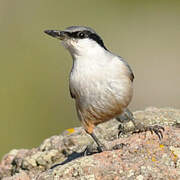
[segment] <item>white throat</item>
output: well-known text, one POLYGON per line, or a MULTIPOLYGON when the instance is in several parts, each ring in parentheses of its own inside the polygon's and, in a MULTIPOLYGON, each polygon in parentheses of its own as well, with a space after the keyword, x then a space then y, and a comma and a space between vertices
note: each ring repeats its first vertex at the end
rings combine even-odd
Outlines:
POLYGON ((70 53, 74 60, 84 58, 88 59, 91 58, 95 59, 98 58, 98 59, 102 56, 106 54, 107 54, 108 51, 106 50, 97 43, 96 41, 86 38, 87 39, 68 39, 64 41, 62 43, 65 48, 68 49, 70 53))

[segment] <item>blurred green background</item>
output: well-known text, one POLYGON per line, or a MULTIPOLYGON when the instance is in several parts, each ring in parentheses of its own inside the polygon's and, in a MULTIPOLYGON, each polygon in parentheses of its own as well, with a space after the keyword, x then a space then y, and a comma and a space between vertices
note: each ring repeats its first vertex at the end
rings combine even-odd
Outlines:
POLYGON ((47 29, 63 29, 72 25, 85 25, 94 28, 101 36, 104 40, 106 45, 109 49, 125 58, 129 63, 134 71, 135 77, 134 85, 135 89, 133 101, 130 106, 132 110, 136 110, 143 109, 148 106, 164 107, 168 106, 180 108, 180 4, 180 0, 153 0, 149 1, 145 0, 113 0, 109 1, 95 0, 30 0, 0 0, 0 98, 0 140, 1 144, 0 153, 1 157, 10 150, 16 148, 31 148, 37 146, 46 138, 53 135, 61 133, 65 129, 80 125, 76 115, 73 100, 69 97, 68 78, 72 63, 70 55, 61 45, 59 41, 50 37, 42 32, 47 29))

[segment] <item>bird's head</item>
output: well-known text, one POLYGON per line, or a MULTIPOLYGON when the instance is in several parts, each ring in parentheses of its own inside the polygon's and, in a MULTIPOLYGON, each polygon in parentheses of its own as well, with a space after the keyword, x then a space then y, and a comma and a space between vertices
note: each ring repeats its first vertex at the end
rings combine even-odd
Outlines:
POLYGON ((81 26, 72 26, 67 28, 63 31, 57 30, 45 30, 44 32, 49 35, 56 38, 61 40, 65 48, 67 48, 73 57, 78 56, 89 55, 89 54, 97 52, 101 50, 107 50, 101 38, 92 28, 81 26))

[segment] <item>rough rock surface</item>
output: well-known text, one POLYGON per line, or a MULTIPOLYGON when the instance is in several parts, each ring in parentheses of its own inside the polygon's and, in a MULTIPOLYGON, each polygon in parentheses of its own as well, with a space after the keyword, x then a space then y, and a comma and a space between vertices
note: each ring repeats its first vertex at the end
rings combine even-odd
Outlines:
POLYGON ((30 150, 25 149, 17 150, 13 150, 4 156, 0 164, 0 179, 5 180, 77 180, 95 180, 93 179, 102 180, 132 180, 150 180, 169 179, 173 180, 180 179, 180 110, 176 110, 171 108, 162 108, 160 109, 151 107, 141 111, 134 112, 135 118, 140 122, 146 125, 152 125, 156 124, 161 125, 165 128, 164 138, 160 141, 156 135, 149 132, 132 134, 133 128, 133 124, 130 122, 123 124, 126 133, 119 138, 117 138, 119 124, 115 119, 96 127, 96 133, 102 142, 111 149, 114 145, 123 143, 123 145, 120 149, 107 151, 87 156, 83 156, 83 151, 87 145, 91 143, 92 139, 86 134, 82 128, 74 128, 66 130, 60 135, 54 136, 47 139, 38 147, 30 150), (55 168, 50 169, 53 165, 55 168))

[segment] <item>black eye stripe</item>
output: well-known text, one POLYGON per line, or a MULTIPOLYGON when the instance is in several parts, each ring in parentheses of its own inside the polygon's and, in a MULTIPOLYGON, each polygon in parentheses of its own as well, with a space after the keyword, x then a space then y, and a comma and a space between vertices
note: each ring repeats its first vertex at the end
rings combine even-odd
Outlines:
POLYGON ((101 37, 96 34, 89 31, 76 31, 74 32, 67 32, 68 36, 72 38, 78 39, 82 39, 87 38, 91 39, 95 41, 102 47, 107 50, 105 46, 104 45, 103 40, 100 38, 101 37), (83 36, 79 35, 82 33, 85 35, 83 36))
POLYGON ((75 32, 68 32, 68 36, 74 38, 83 38, 79 36, 81 35, 79 34, 83 33, 84 34, 84 38, 88 38, 88 37, 91 32, 87 31, 77 31, 75 32))
POLYGON ((96 34, 93 33, 89 35, 89 38, 94 40, 95 41, 101 46, 105 49, 107 50, 105 46, 104 45, 103 40, 96 34))

